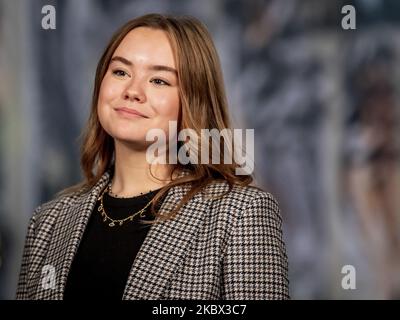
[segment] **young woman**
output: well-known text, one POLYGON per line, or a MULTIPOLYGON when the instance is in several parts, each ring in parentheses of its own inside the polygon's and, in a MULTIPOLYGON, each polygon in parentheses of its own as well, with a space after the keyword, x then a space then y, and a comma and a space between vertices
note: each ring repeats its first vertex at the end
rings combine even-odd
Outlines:
MULTIPOLYGON (((218 56, 210 36, 205 27, 194 18, 149 14, 128 22, 115 33, 97 66, 91 111, 82 146, 81 163, 85 180, 57 195, 55 199, 38 207, 31 218, 27 234, 16 299, 288 299, 287 257, 282 236, 282 223, 278 204, 272 195, 250 185, 252 179, 251 175, 236 175, 236 169, 240 166, 235 162, 212 163, 210 151, 208 161, 183 163, 180 156, 176 163, 150 162, 146 155, 151 143, 145 135, 153 129, 160 129, 169 136, 171 122, 176 121, 178 131, 189 128, 200 135, 202 129, 222 130, 230 127, 222 75, 218 56)), ((175 139, 179 151, 183 144, 175 139)), ((228 152, 221 148, 221 158, 228 152)), ((172 147, 169 139, 167 150, 172 147)))

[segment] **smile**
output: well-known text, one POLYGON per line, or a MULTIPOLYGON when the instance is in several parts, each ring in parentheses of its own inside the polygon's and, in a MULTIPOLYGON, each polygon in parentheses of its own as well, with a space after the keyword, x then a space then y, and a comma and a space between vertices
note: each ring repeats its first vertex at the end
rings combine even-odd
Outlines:
POLYGON ((114 110, 119 114, 119 115, 130 118, 148 118, 148 117, 142 114, 136 110, 135 109, 123 108, 118 108, 114 110))

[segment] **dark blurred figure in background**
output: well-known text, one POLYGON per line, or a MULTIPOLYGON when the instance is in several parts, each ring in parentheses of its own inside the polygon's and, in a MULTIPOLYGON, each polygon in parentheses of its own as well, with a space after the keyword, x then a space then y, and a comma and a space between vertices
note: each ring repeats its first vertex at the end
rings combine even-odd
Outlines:
POLYGON ((400 293, 400 160, 399 135, 399 104, 397 100, 394 81, 395 77, 392 67, 395 63, 395 53, 392 48, 378 42, 375 48, 366 51, 365 55, 360 57, 361 62, 351 71, 348 88, 351 90, 353 103, 348 121, 352 133, 349 140, 350 152, 347 156, 346 182, 351 202, 360 222, 364 242, 363 249, 371 266, 371 276, 376 285, 376 293, 379 298, 388 299, 400 299, 400 293))

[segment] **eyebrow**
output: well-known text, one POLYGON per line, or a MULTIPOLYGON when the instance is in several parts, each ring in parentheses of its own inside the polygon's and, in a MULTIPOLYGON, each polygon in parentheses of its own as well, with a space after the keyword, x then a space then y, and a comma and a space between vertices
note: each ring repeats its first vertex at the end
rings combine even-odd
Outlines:
MULTIPOLYGON (((171 67, 163 65, 149 65, 147 69, 155 71, 165 71, 173 73, 177 76, 177 70, 171 67)), ((133 63, 125 58, 118 56, 116 56, 112 58, 110 62, 114 61, 118 61, 128 66, 133 66, 133 63)))

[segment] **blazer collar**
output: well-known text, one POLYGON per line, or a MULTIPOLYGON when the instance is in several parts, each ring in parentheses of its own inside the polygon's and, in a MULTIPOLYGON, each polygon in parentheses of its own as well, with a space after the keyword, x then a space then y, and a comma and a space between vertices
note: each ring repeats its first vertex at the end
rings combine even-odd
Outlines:
MULTIPOLYGON (((169 281, 179 264, 184 258, 191 241, 198 231, 201 222, 210 210, 209 201, 204 199, 201 193, 198 193, 182 208, 174 219, 152 225, 133 263, 123 295, 123 299, 163 299, 163 294, 168 287, 169 281)), ((44 299, 62 299, 69 271, 89 219, 100 193, 110 181, 112 171, 108 170, 91 190, 80 196, 66 209, 60 211, 49 247, 50 255, 45 264, 55 265, 55 270, 61 273, 56 275, 59 282, 54 290, 44 290, 38 287, 37 297, 44 299)), ((168 192, 161 206, 161 211, 168 210, 180 201, 190 188, 188 185, 172 187, 168 192)), ((180 176, 188 174, 186 172, 182 172, 180 176)))
POLYGON ((44 264, 53 267, 56 275, 56 287, 52 290, 48 289, 44 289, 40 282, 37 286, 36 299, 53 300, 59 300, 63 299, 64 290, 71 265, 75 254, 91 214, 94 208, 101 191, 107 184, 110 178, 110 171, 106 171, 103 175, 92 189, 85 193, 75 198, 73 196, 62 199, 51 209, 49 215, 57 217, 55 222, 50 240, 48 251, 49 253, 46 258, 44 264))

